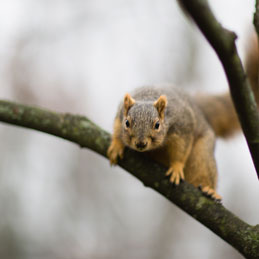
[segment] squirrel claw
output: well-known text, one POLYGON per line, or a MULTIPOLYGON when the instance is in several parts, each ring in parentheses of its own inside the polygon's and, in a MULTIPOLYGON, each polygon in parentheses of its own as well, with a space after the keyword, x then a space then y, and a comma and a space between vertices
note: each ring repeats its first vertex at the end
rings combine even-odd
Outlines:
POLYGON ((170 167, 166 173, 166 176, 172 175, 170 177, 170 182, 176 185, 179 185, 180 181, 183 180, 184 180, 183 165, 182 163, 176 163, 174 164, 170 167))
POLYGON ((218 203, 221 203, 222 198, 219 194, 218 195, 216 191, 208 186, 204 186, 206 187, 201 187, 201 191, 202 191, 204 195, 212 199, 218 203))

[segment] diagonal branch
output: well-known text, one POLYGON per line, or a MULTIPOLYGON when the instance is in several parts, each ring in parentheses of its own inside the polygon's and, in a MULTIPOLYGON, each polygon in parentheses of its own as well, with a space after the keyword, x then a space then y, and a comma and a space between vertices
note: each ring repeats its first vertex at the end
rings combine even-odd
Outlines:
MULTIPOLYGON (((229 211, 221 205, 207 198, 197 189, 186 182, 181 183, 178 187, 172 187, 169 182, 164 176, 165 168, 157 163, 151 161, 143 154, 138 153, 132 150, 126 150, 125 155, 125 159, 119 161, 119 165, 140 180, 146 186, 155 190, 161 194, 211 230, 220 237, 234 247, 247 258, 258 258, 259 250, 259 225, 252 226, 243 221, 229 211)), ((106 132, 93 123, 88 119, 82 116, 67 114, 61 114, 34 107, 31 107, 6 101, 0 101, 0 121, 36 130, 60 137, 92 150, 105 157, 106 157, 106 152, 110 142, 110 134, 106 132)))
POLYGON ((256 0, 255 2, 255 6, 254 21, 254 25, 257 32, 259 38, 259 0, 256 0))
MULTIPOLYGON (((193 19, 206 38, 214 49, 220 60, 224 68, 228 81, 232 98, 245 136, 251 153, 258 177, 259 179, 259 115, 254 96, 245 73, 235 45, 236 35, 232 32, 224 29, 214 16, 206 0, 179 0, 179 1, 186 11, 193 19)), ((257 1, 257 8, 258 6, 258 0, 257 1)))

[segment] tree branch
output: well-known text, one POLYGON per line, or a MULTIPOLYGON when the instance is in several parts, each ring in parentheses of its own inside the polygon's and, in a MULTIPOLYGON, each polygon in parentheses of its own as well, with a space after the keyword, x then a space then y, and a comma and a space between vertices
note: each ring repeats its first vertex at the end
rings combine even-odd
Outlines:
MULTIPOLYGON (((214 49, 220 60, 224 68, 228 81, 232 98, 245 136, 250 150, 257 173, 259 179, 259 115, 255 99, 236 49, 235 41, 237 37, 234 33, 223 28, 214 16, 206 0, 178 0, 193 19, 206 38, 214 49)), ((257 6, 258 8, 258 1, 257 6)))
MULTIPOLYGON (((178 187, 173 187, 165 177, 166 168, 148 159, 145 155, 126 148, 124 159, 119 161, 119 165, 143 182, 144 185, 155 190, 171 201, 211 230, 234 247, 247 258, 258 258, 259 250, 259 225, 252 226, 244 222, 221 205, 207 198, 197 189, 186 182, 181 183, 178 187)), ((110 141, 111 136, 88 119, 82 116, 67 114, 61 114, 34 107, 31 107, 6 101, 0 101, 0 121, 40 131, 54 135, 78 144, 79 146, 88 148, 105 157, 110 141)))
POLYGON ((255 6, 254 21, 254 25, 257 32, 259 38, 259 0, 256 0, 255 2, 255 6))

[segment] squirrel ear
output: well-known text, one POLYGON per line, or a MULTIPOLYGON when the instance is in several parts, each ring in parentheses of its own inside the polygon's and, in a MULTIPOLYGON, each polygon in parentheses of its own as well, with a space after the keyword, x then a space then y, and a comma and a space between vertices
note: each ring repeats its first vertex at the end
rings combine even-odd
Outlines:
POLYGON ((159 114, 159 117, 163 119, 164 117, 164 112, 167 105, 167 97, 165 95, 161 95, 154 103, 154 105, 157 110, 159 114))
POLYGON ((127 93, 124 97, 124 114, 127 115, 129 109, 135 104, 135 100, 130 96, 131 95, 127 93))

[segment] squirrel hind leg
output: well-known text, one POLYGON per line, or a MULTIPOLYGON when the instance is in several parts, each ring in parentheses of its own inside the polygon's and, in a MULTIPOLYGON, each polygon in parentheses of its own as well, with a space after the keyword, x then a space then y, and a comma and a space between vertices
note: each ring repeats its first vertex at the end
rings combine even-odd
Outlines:
POLYGON ((214 151, 215 137, 212 131, 208 130, 204 135, 195 141, 189 157, 186 164, 185 169, 185 177, 186 181, 192 184, 196 187, 199 187, 202 192, 203 192, 205 196, 209 197, 217 201, 221 201, 221 196, 216 192, 217 178, 217 169, 215 160, 214 155, 214 151))
POLYGON ((199 186, 199 188, 203 193, 206 196, 218 202, 221 202, 222 198, 216 191, 208 186, 203 186, 205 187, 199 186))

